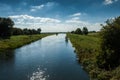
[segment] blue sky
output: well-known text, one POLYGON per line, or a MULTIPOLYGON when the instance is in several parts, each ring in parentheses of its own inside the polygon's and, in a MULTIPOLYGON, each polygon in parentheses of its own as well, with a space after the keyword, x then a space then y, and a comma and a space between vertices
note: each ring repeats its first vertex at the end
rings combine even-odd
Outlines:
POLYGON ((120 16, 120 9, 119 11, 120 5, 120 0, 0 0, 0 16, 3 17, 9 17, 13 19, 15 23, 15 27, 24 28, 41 28, 43 32, 64 31, 69 31, 74 30, 79 27, 80 28, 84 27, 85 26, 90 30, 95 30, 97 31, 101 29, 101 28, 100 24, 104 24, 104 22, 108 19, 120 16))

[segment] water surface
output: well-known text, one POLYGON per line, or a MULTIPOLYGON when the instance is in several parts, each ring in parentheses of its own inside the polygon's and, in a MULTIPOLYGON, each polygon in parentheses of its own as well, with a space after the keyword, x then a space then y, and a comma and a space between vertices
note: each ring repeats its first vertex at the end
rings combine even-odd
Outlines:
POLYGON ((17 49, 13 51, 7 52, 8 58, 6 59, 0 59, 0 80, 89 80, 89 77, 87 73, 85 72, 77 61, 76 54, 74 53, 74 49, 72 46, 71 42, 66 38, 66 34, 58 34, 60 35, 55 35, 49 36, 37 41, 30 44, 17 49), (12 55, 9 55, 10 54, 12 55))

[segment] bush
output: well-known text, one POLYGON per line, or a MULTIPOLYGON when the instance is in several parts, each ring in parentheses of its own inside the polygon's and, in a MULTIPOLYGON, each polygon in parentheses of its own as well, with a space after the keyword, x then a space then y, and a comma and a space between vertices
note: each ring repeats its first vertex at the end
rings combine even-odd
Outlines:
POLYGON ((105 71, 101 71, 101 72, 98 76, 98 80, 110 80, 112 74, 109 72, 105 71))
POLYGON ((120 41, 119 43, 120 39, 120 17, 116 17, 118 18, 108 20, 106 21, 106 25, 104 26, 103 27, 100 33, 101 37, 101 52, 97 57, 97 61, 98 67, 103 68, 107 70, 113 69, 113 68, 117 67, 120 63, 120 41))

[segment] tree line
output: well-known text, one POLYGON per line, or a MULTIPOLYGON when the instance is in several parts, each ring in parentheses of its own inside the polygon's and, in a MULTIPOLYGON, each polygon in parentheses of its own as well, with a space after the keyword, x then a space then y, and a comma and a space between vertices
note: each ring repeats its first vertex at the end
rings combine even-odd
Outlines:
POLYGON ((17 28, 13 28, 12 31, 12 35, 26 35, 39 34, 41 33, 41 29, 39 27, 36 31, 36 29, 29 29, 25 28, 23 29, 17 28))
POLYGON ((78 28, 74 31, 71 31, 71 33, 78 34, 83 35, 81 34, 87 35, 88 34, 88 30, 87 27, 83 27, 82 31, 80 28, 78 28))
POLYGON ((38 30, 34 29, 26 29, 28 28, 22 29, 13 27, 14 25, 14 21, 13 23, 12 19, 8 18, 4 18, 0 17, 0 38, 10 38, 11 35, 26 35, 39 34, 41 33, 41 28, 36 29, 38 30))

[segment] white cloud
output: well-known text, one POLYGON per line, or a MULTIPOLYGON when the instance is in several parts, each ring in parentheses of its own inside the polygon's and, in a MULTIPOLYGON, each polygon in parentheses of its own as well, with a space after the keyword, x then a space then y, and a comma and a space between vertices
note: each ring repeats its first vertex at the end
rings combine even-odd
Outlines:
POLYGON ((89 31, 93 31, 94 30, 99 31, 101 28, 100 23, 88 23, 90 22, 80 20, 80 18, 78 17, 73 17, 70 19, 65 20, 65 22, 63 22, 60 20, 52 18, 38 17, 36 17, 28 15, 16 15, 12 16, 8 16, 13 19, 15 23, 15 27, 22 28, 30 28, 32 29, 39 28, 39 26, 42 30, 42 32, 63 32, 61 31, 65 32, 74 30, 79 27, 79 28, 83 29, 81 28, 85 26, 87 27, 89 31))
POLYGON ((75 17, 73 18, 72 18, 68 20, 65 21, 66 23, 73 26, 75 30, 77 27, 78 29, 78 27, 82 29, 85 25, 87 27, 89 31, 94 31, 92 30, 99 31, 101 28, 100 23, 92 23, 85 21, 80 20, 80 18, 79 17, 75 17))
POLYGON ((21 24, 35 24, 48 23, 57 23, 62 22, 60 20, 51 18, 47 18, 39 17, 35 17, 27 15, 17 15, 13 16, 8 16, 11 18, 16 22, 14 23, 21 24))
POLYGON ((38 6, 31 6, 31 10, 29 11, 34 11, 42 9, 45 5, 40 5, 38 6))
POLYGON ((103 4, 106 5, 108 5, 118 1, 119 0, 104 0, 103 4))
POLYGON ((81 18, 77 17, 73 17, 72 20, 79 20, 81 18))
POLYGON ((79 20, 66 20, 66 23, 72 23, 74 24, 79 23, 83 24, 87 23, 79 20))
POLYGON ((44 5, 47 7, 50 7, 58 5, 58 3, 52 2, 48 2, 44 5))
POLYGON ((71 15, 69 16, 71 17, 76 17, 81 16, 81 13, 75 13, 71 15))
POLYGON ((77 24, 75 23, 80 24, 87 24, 87 22, 81 21, 79 17, 74 17, 70 19, 65 21, 66 23, 70 23, 77 24))
POLYGON ((22 29, 25 28, 35 29, 40 27, 42 30, 42 32, 51 32, 56 31, 56 30, 60 31, 62 30, 59 30, 63 28, 64 31, 64 29, 62 26, 60 29, 55 25, 62 23, 61 22, 61 21, 57 19, 51 18, 40 17, 36 17, 28 15, 15 15, 13 16, 9 16, 15 23, 15 27, 22 28, 22 29))
POLYGON ((30 12, 31 10, 32 12, 35 11, 40 10, 44 8, 49 8, 58 4, 54 2, 47 2, 47 3, 36 6, 31 6, 30 12))
POLYGON ((80 19, 81 13, 79 12, 80 13, 75 13, 69 16, 71 19, 66 20, 65 22, 68 23, 82 23, 82 21, 80 21, 80 19))

